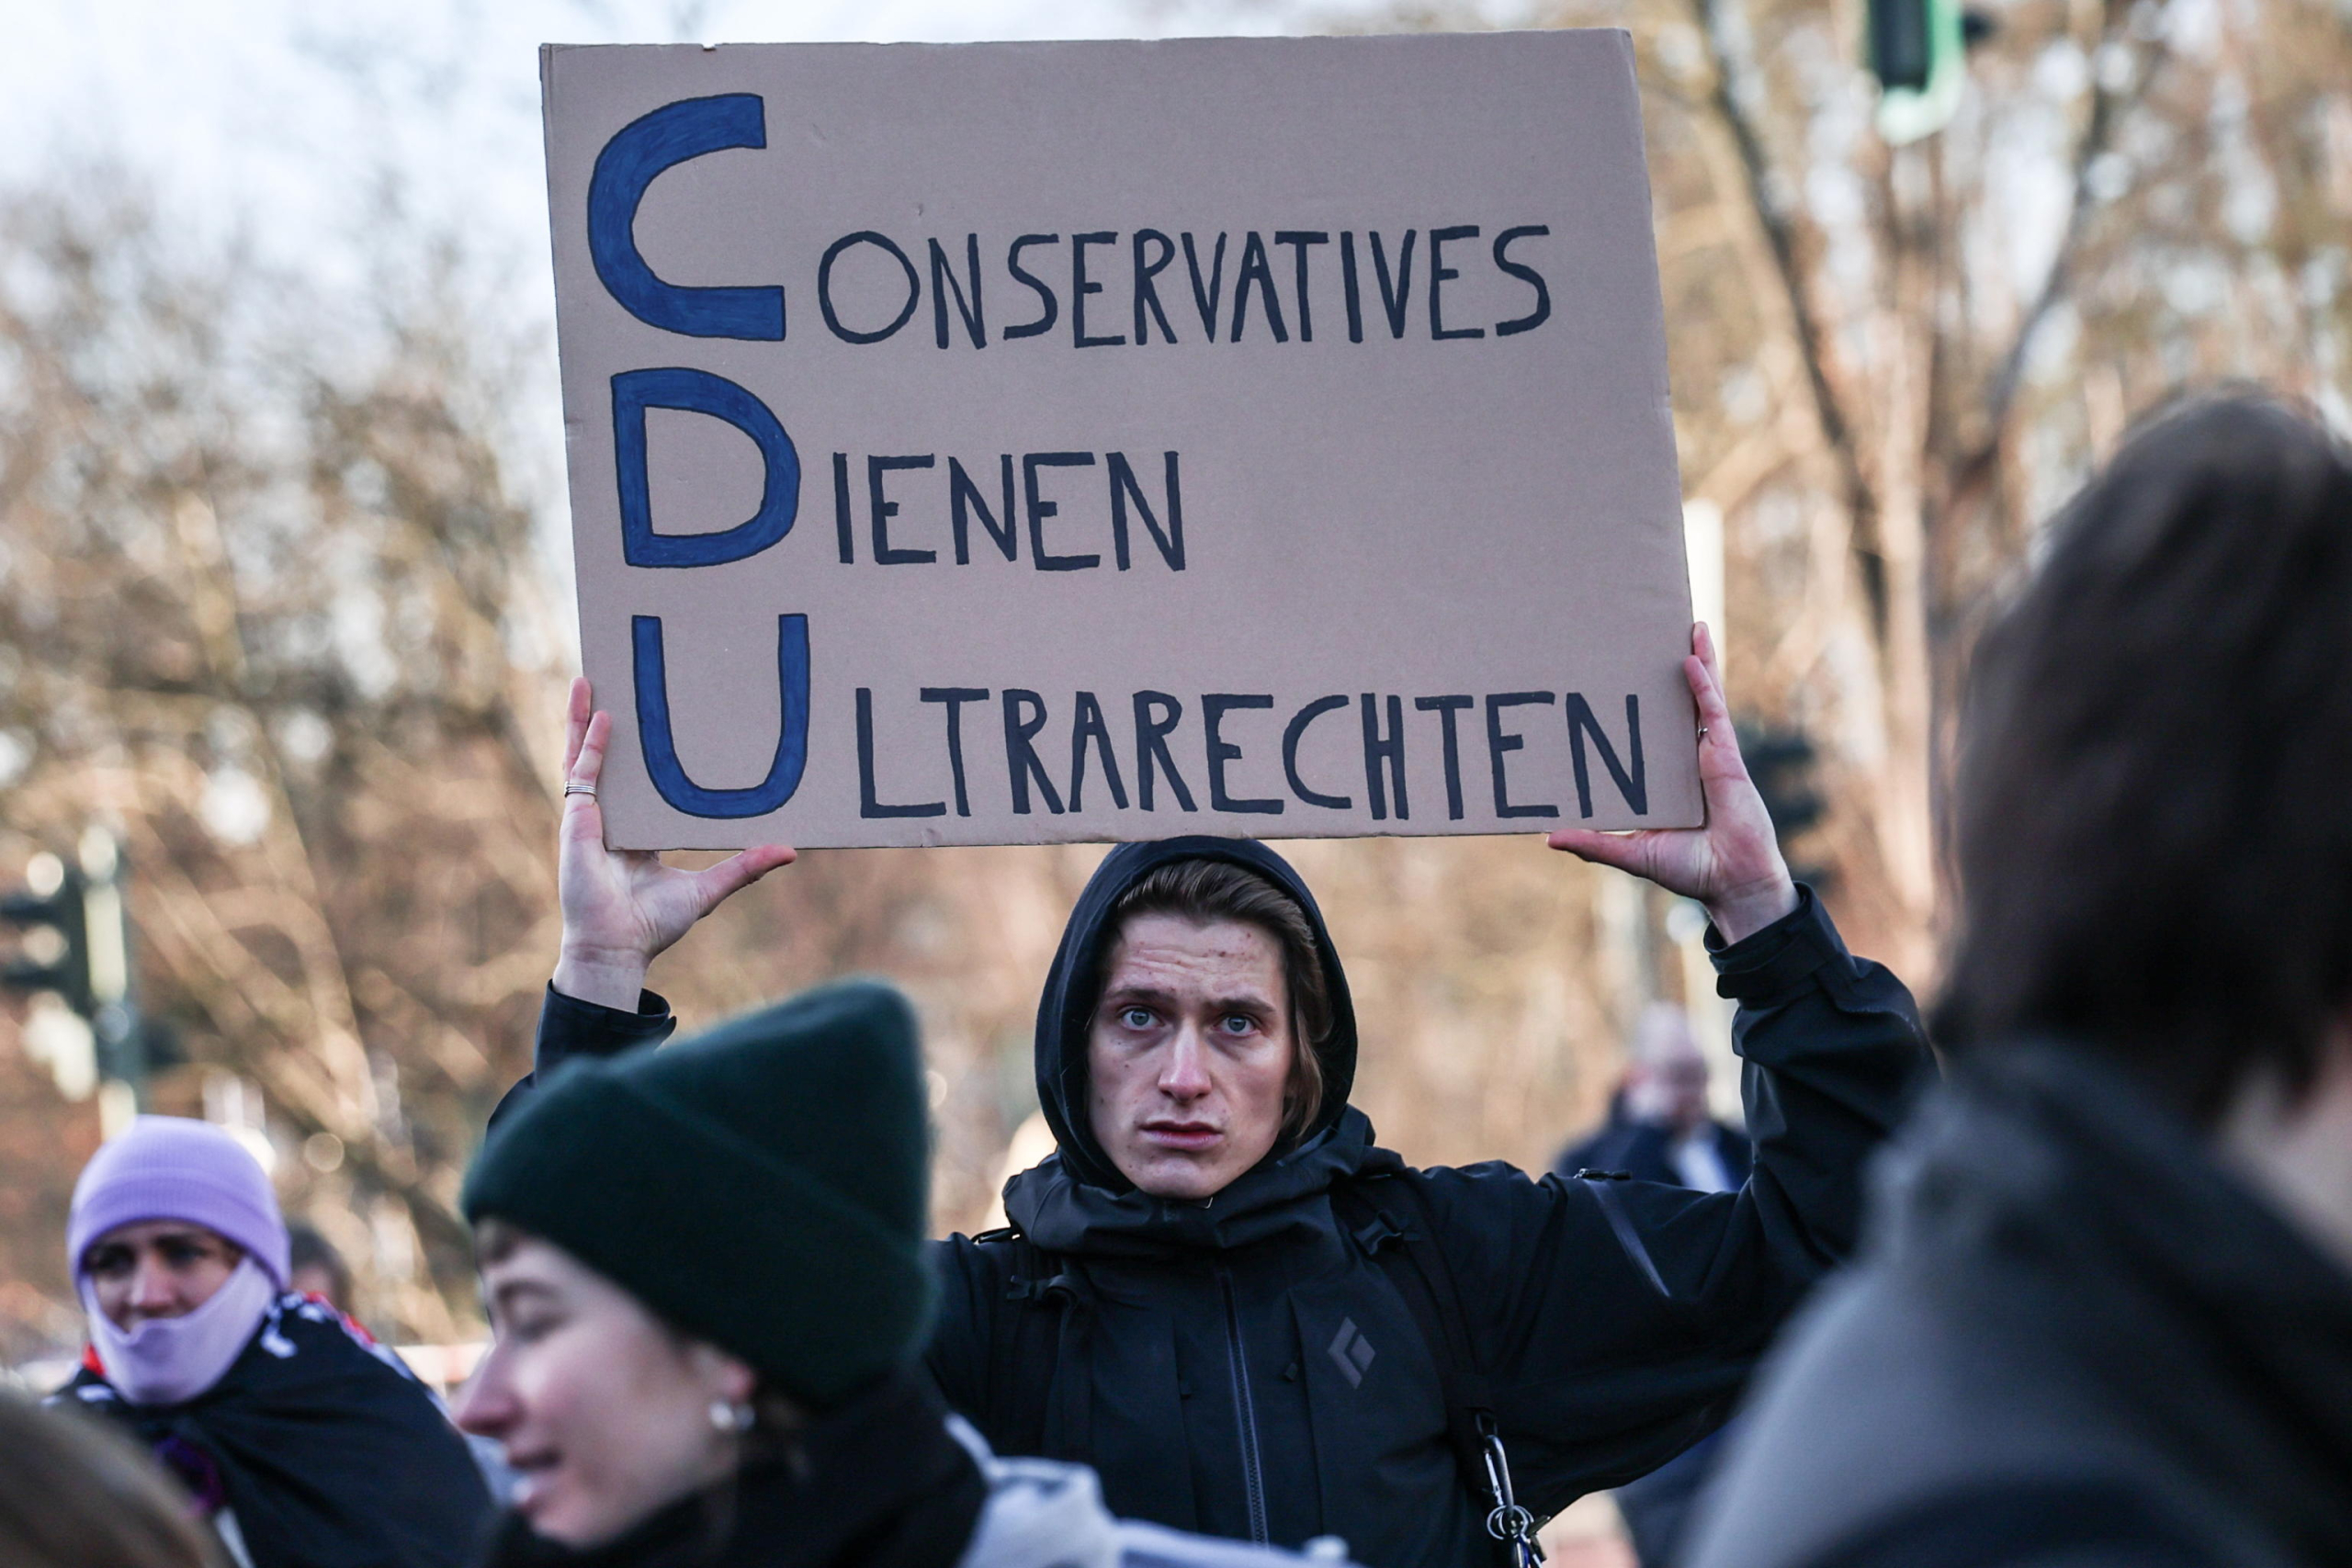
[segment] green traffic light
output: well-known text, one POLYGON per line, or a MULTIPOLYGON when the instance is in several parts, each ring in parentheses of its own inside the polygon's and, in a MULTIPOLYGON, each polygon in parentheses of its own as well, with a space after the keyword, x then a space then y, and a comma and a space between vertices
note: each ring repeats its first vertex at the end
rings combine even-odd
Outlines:
POLYGON ((1904 145, 1941 130, 1958 110, 1964 79, 1967 30, 1962 0, 1871 0, 1868 9, 1867 57, 1883 91, 1875 118, 1881 135, 1891 145, 1904 145))

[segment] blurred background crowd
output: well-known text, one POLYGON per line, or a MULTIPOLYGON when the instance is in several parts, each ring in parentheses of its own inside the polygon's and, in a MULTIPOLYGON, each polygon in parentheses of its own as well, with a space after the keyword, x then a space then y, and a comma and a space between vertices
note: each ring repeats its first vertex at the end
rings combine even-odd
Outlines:
MULTIPOLYGON (((1036 37, 1604 25, 1630 29, 1642 81, 1695 598, 1720 635, 1744 739, 1798 874, 1819 887, 1851 944, 1931 992, 1946 878, 1938 850, 1958 676, 1988 604, 2033 554, 2037 527, 2144 409, 2178 387, 2252 377, 2351 423, 2344 355, 2352 301, 2352 9, 2339 0, 1984 0, 1948 124, 1892 147, 1860 47, 1863 0, 1572 0, 1560 4, 909 0, 881 5, 582 1, 18 5, 0 83, 0 873, 27 938, 15 976, 81 962, 83 995, 17 987, 0 1004, 0 1365, 52 1386, 83 1336, 60 1244, 74 1176, 130 1106, 209 1119, 246 1142, 345 1269, 344 1300, 445 1382, 484 1335, 457 1186, 492 1101, 523 1072, 557 934, 553 864, 564 684, 575 662, 535 79, 538 41, 1036 37), (38 933, 62 899, 77 910, 62 953, 38 933)), ((1354 1097, 1388 1145, 1420 1165, 1501 1156, 1535 1171, 1611 1115, 1628 1062, 1713 1064, 1713 1111, 1736 1115, 1727 1019, 1700 944, 1703 915, 1631 878, 1499 840, 1396 840, 1284 845, 1320 896, 1352 976, 1364 1045, 1354 1097)), ((922 1006, 937 1125, 935 1229, 981 1225, 1034 1102, 1031 991, 1097 847, 813 852, 653 971, 695 1023, 849 971, 892 975, 922 1006)))

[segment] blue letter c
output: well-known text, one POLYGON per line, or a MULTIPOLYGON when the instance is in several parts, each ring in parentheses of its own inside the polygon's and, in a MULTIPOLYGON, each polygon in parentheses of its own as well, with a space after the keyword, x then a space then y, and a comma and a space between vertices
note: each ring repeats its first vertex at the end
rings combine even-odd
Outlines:
POLYGON ((683 100, 655 109, 617 131, 596 155, 587 201, 587 231, 592 263, 604 288, 631 314, 650 325, 684 335, 778 342, 786 336, 784 291, 781 287, 684 287, 669 284, 655 275, 637 249, 633 230, 639 204, 653 180, 670 167, 718 150, 765 147, 763 100, 755 95, 737 94, 683 100))

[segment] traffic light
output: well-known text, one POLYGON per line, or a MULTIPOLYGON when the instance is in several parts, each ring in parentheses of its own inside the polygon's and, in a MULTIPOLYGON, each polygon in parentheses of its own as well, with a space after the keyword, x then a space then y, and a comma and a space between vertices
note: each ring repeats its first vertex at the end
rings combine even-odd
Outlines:
POLYGON ((1892 145, 1906 144, 1941 130, 1955 114, 1962 92, 1966 49, 1992 34, 1995 24, 1990 15, 1965 8, 1960 0, 1868 0, 1866 48, 1868 62, 1882 89, 1876 121, 1883 138, 1892 145))
POLYGON ((23 886, 0 897, 0 919, 21 930, 16 955, 0 965, 0 986, 54 998, 28 1023, 28 1044, 49 1060, 63 1093, 79 1100, 98 1083, 135 1104, 143 1095, 151 1032, 141 1019, 132 987, 131 950, 119 846, 111 833, 95 827, 83 833, 75 865, 47 851, 31 857, 23 886))
POLYGON ((17 990, 54 992, 75 1012, 87 1019, 94 1006, 90 985, 85 892, 80 876, 54 854, 43 851, 28 863, 25 886, 0 897, 0 919, 22 930, 17 954, 0 967, 0 983, 17 990))
MULTIPOLYGON (((1742 756, 1783 849, 1820 821, 1826 806, 1815 782, 1816 749, 1801 728, 1741 725, 1738 729, 1742 756)), ((1792 861, 1792 874, 1802 880, 1826 886, 1829 868, 1816 863, 1792 861)))

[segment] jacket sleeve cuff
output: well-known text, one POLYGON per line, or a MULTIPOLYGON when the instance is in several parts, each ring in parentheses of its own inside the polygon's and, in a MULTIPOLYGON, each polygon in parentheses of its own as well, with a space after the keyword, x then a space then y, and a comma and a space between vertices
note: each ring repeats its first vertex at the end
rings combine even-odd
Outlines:
POLYGON ((664 1040, 675 1030, 675 1021, 663 996, 641 989, 635 1013, 576 998, 558 990, 550 984, 547 988, 537 1032, 534 1074, 541 1076, 564 1061, 580 1056, 608 1056, 664 1040))
POLYGON ((1800 882, 1797 908, 1778 920, 1735 943, 1726 944, 1711 924, 1703 938, 1718 974, 1716 990, 1721 997, 1753 1005, 1773 1000, 1805 985, 1822 966, 1847 959, 1845 945, 1811 887, 1800 882))

